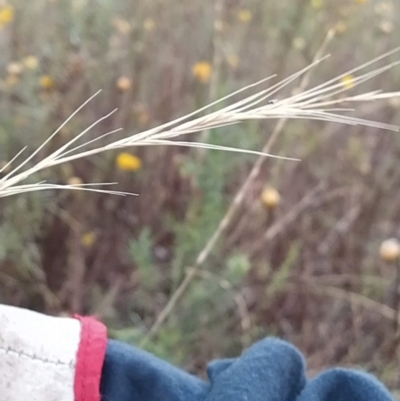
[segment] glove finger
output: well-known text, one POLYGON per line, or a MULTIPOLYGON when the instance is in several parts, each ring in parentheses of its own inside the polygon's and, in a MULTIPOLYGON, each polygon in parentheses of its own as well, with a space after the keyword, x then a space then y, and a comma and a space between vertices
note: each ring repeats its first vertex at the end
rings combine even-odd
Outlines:
POLYGON ((377 401, 394 401, 390 394, 382 384, 374 377, 366 373, 344 369, 331 369, 319 375, 308 383, 296 401, 377 401))
POLYGON ((236 361, 236 358, 229 358, 225 359, 215 360, 209 363, 207 367, 207 374, 210 380, 211 384, 213 384, 219 375, 228 368, 232 365, 232 363, 236 361))
POLYGON ((204 399, 209 388, 208 384, 144 351, 117 341, 110 340, 107 345, 106 354, 102 372, 101 387, 102 401, 199 401, 204 399))
POLYGON ((271 338, 262 340, 255 344, 227 366, 212 377, 213 384, 206 401, 224 401, 228 400, 243 401, 287 401, 294 400, 304 387, 305 383, 304 361, 299 352, 291 345, 283 341, 271 338))

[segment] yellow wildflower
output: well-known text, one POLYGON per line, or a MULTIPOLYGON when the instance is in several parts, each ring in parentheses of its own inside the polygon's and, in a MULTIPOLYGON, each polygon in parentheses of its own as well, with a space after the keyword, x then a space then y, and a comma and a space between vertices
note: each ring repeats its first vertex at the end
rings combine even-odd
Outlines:
POLYGON ((316 9, 320 9, 323 5, 323 0, 310 0, 310 4, 312 8, 316 9))
POLYGON ((388 101, 389 105, 394 108, 399 108, 400 110, 400 98, 398 97, 394 97, 396 98, 390 98, 388 101))
POLYGON ((400 255, 400 245, 399 241, 395 238, 391 238, 382 242, 382 243, 379 250, 380 256, 384 261, 389 262, 393 262, 399 259, 400 255))
POLYGON ((212 69, 211 64, 205 61, 202 61, 195 64, 192 69, 193 76, 199 81, 203 83, 207 83, 209 81, 212 71, 212 69))
POLYGON ((140 159, 138 157, 125 152, 122 152, 117 155, 116 161, 116 165, 120 170, 125 171, 136 171, 140 169, 142 164, 140 159))
POLYGON ((265 207, 269 209, 272 209, 276 207, 280 202, 280 195, 278 191, 275 188, 271 187, 266 187, 262 192, 261 196, 261 200, 265 207))
POLYGON ((362 4, 366 2, 368 0, 353 0, 358 4, 362 4))
POLYGON ((131 79, 125 76, 120 76, 122 77, 118 78, 116 85, 118 89, 122 92, 128 91, 131 88, 132 84, 132 83, 131 79))
POLYGON ((391 21, 387 20, 383 21, 382 21, 379 26, 380 29, 383 33, 388 34, 392 33, 394 29, 394 25, 391 21))
POLYGON ((53 88, 54 84, 54 82, 52 78, 48 75, 42 75, 39 80, 40 87, 45 90, 50 90, 53 88))
POLYGON ((147 31, 153 31, 155 27, 155 23, 154 20, 150 18, 146 18, 143 23, 143 28, 147 31))
POLYGON ((139 126, 143 127, 149 124, 151 117, 147 105, 138 103, 134 106, 133 110, 136 116, 139 126))
POLYGON ((132 28, 131 24, 127 21, 118 17, 115 17, 112 22, 116 30, 120 33, 124 35, 128 35, 131 32, 132 28))
POLYGON ((335 25, 335 29, 337 33, 341 34, 347 31, 348 27, 346 23, 342 20, 339 20, 335 25))
POLYGON ((241 9, 240 11, 239 9, 237 16, 240 21, 244 23, 250 22, 252 18, 252 14, 250 10, 246 9, 241 9))
POLYGON ((144 109, 139 113, 138 118, 139 125, 143 127, 144 126, 148 125, 150 121, 150 115, 148 111, 144 109))
POLYGON ((354 76, 352 75, 347 75, 341 78, 341 82, 344 88, 349 89, 350 89, 354 87, 354 76))
POLYGON ((338 10, 341 17, 346 18, 352 15, 354 9, 351 4, 344 4, 344 5, 339 7, 338 10))
POLYGON ((92 232, 88 232, 82 235, 81 239, 81 243, 84 247, 89 248, 93 245, 96 239, 96 237, 95 233, 91 231, 92 232))
POLYGON ((36 56, 31 55, 26 57, 22 60, 23 65, 28 69, 30 69, 32 70, 37 68, 39 63, 39 62, 36 56))
POLYGON ((293 47, 298 50, 303 50, 306 46, 306 40, 302 37, 301 37, 297 36, 299 37, 295 37, 292 42, 293 47))
POLYGON ((72 0, 72 8, 75 13, 77 13, 81 11, 86 5, 87 7, 87 1, 85 0, 72 0))
POLYGON ((12 62, 7 65, 7 73, 11 75, 19 75, 22 73, 23 69, 21 64, 17 62, 12 62))
POLYGON ((224 21, 223 21, 219 19, 218 19, 214 21, 214 30, 217 32, 223 32, 225 30, 225 26, 224 21))
POLYGON ((21 115, 17 115, 14 119, 14 123, 16 127, 20 128, 24 128, 28 126, 28 119, 25 117, 21 115))
POLYGON ((73 186, 78 186, 83 184, 83 180, 79 177, 75 176, 73 176, 69 178, 68 177, 67 184, 73 186))
POLYGON ((14 17, 14 10, 12 5, 6 4, 0 6, 0 28, 6 25, 12 21, 14 17))
POLYGON ((236 54, 232 53, 233 54, 228 55, 226 59, 227 62, 230 67, 235 68, 239 65, 239 58, 236 54))
POLYGON ((374 8, 376 13, 379 15, 383 16, 387 16, 393 13, 394 11, 394 2, 388 1, 378 1, 380 2, 376 2, 376 4, 374 8))
POLYGON ((15 85, 18 81, 19 80, 18 76, 13 74, 9 74, 5 79, 5 84, 10 87, 15 85))
POLYGON ((138 122, 141 127, 143 127, 149 124, 150 120, 150 116, 148 112, 144 110, 138 115, 138 122))

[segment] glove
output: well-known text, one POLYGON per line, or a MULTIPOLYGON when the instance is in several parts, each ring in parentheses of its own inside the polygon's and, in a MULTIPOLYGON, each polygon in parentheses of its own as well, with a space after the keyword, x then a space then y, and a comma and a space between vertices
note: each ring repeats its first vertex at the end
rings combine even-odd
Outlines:
POLYGON ((329 369, 308 382, 305 376, 305 365, 302 356, 292 345, 274 338, 267 338, 253 345, 238 358, 217 360, 210 363, 207 370, 209 381, 202 381, 178 369, 148 353, 116 341, 108 341, 101 381, 102 401, 308 401, 393 401, 392 397, 382 384, 371 375, 353 370, 341 369, 329 369))
POLYGON ((328 370, 308 382, 305 376, 305 365, 301 354, 290 344, 274 338, 264 339, 254 344, 238 358, 217 360, 210 363, 207 370, 208 381, 201 380, 167 363, 144 351, 113 340, 107 340, 105 327, 95 319, 77 316, 70 318, 53 317, 14 307, 0 305, 0 401, 55 401, 167 401, 388 401, 393 401, 388 391, 373 376, 353 370, 339 369, 328 370))

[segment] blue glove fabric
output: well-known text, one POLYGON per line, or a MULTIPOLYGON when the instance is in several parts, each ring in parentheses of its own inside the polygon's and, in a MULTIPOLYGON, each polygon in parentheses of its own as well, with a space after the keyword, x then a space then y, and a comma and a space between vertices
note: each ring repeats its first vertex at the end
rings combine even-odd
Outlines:
POLYGON ((382 384, 371 375, 353 370, 343 369, 330 369, 311 380, 306 380, 304 359, 298 351, 289 343, 273 338, 268 338, 255 343, 238 358, 217 360, 210 363, 207 370, 209 381, 203 381, 167 363, 144 351, 113 340, 108 342, 102 374, 101 389, 102 401, 373 401, 393 401, 392 397, 382 384))

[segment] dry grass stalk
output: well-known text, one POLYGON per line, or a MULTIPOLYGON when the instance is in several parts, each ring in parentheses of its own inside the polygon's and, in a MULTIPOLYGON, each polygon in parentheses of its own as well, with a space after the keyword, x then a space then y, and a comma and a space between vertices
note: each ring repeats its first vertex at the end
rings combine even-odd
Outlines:
MULTIPOLYGON (((290 160, 298 160, 293 158, 273 155, 266 151, 246 150, 181 139, 182 136, 231 125, 248 120, 283 119, 303 119, 333 122, 350 125, 361 125, 389 130, 398 131, 400 127, 346 115, 351 109, 339 107, 344 104, 355 102, 366 102, 399 97, 400 92, 383 93, 379 90, 357 95, 343 97, 341 94, 351 89, 340 81, 345 77, 357 73, 400 50, 397 48, 315 87, 274 102, 269 101, 284 88, 300 77, 307 77, 308 72, 326 58, 320 58, 303 69, 278 83, 214 112, 194 118, 206 110, 248 90, 261 86, 273 76, 239 90, 196 111, 173 121, 137 134, 112 142, 106 145, 88 149, 88 146, 121 130, 114 130, 77 146, 76 142, 115 112, 115 110, 99 119, 67 143, 31 167, 26 168, 30 163, 34 163, 38 154, 82 108, 86 106, 99 92, 92 96, 71 115, 43 144, 21 163, 0 179, 0 198, 26 192, 50 189, 75 189, 121 195, 127 195, 127 193, 97 188, 93 188, 94 184, 56 185, 43 182, 23 185, 19 183, 39 171, 64 163, 107 151, 137 146, 172 145, 246 153, 290 160)), ((357 86, 397 66, 400 62, 394 62, 354 77, 352 87, 357 86)), ((14 157, 2 170, 9 168, 20 158, 26 147, 14 157)), ((97 186, 108 185, 113 183, 98 183, 97 186)))

